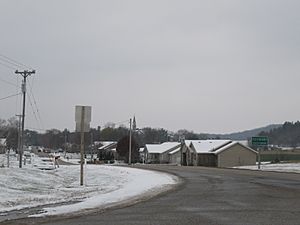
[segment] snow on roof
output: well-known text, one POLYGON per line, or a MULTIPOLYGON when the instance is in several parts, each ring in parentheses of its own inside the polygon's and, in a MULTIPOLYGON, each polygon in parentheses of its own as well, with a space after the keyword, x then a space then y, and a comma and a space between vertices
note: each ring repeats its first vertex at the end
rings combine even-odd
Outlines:
POLYGON ((198 140, 196 141, 191 141, 191 143, 194 147, 197 153, 210 153, 214 151, 214 150, 233 142, 230 140, 198 140))
POLYGON ((148 151, 148 153, 158 153, 160 154, 170 150, 173 148, 180 146, 181 144, 177 142, 164 142, 166 143, 158 144, 146 144, 146 147, 148 151))
POLYGON ((6 139, 4 138, 0 138, 0 144, 1 146, 5 146, 6 144, 6 139))
POLYGON ((249 150, 254 152, 257 153, 256 151, 252 149, 245 145, 244 145, 241 143, 237 141, 232 141, 234 142, 229 143, 226 145, 220 148, 215 150, 216 151, 212 151, 213 153, 218 154, 223 151, 237 144, 241 145, 248 149, 249 150))
POLYGON ((245 146, 249 147, 249 141, 247 140, 239 140, 235 141, 245 146))
MULTIPOLYGON (((186 140, 184 141, 186 146, 190 146, 191 142, 196 141, 194 140, 186 140)), ((199 139, 199 141, 200 141, 200 140, 199 139)))
POLYGON ((180 151, 181 150, 181 146, 178 147, 174 150, 168 153, 168 154, 172 155, 170 154, 174 154, 180 151))
POLYGON ((114 141, 103 141, 105 142, 101 142, 102 146, 98 148, 100 150, 105 149, 111 145, 116 144, 118 143, 114 141))

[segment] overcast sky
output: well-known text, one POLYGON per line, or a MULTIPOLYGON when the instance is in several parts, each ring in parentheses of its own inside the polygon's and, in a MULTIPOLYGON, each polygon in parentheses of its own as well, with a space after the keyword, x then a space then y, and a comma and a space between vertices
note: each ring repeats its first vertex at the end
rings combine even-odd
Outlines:
MULTIPOLYGON (((45 129, 53 128, 74 130, 75 126, 74 117, 75 105, 92 105, 92 126, 103 125, 108 122, 117 122, 126 120, 135 114, 138 127, 161 127, 174 131, 183 128, 197 132, 209 132, 224 133, 243 130, 286 121, 300 120, 300 1, 296 0, 194 0, 147 0, 80 0, 0 0, 0 54, 11 58, 36 69, 36 74, 29 78, 33 95, 27 105, 26 127, 45 129), (37 105, 40 117, 36 111, 37 120, 33 113, 37 105)), ((20 81, 14 73, 14 69, 25 69, 8 64, 12 69, 2 66, 4 57, 0 57, 0 98, 17 93, 17 88, 4 81, 16 84, 20 81)), ((20 112, 20 97, 0 100, 0 118, 6 119, 20 112)))

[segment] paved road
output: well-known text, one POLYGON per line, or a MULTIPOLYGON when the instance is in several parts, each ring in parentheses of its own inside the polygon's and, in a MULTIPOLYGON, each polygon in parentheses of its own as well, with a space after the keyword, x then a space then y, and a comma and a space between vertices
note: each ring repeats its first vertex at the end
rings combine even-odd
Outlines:
POLYGON ((6 224, 19 224, 70 225, 78 224, 83 225, 185 225, 183 224, 195 225, 300 225, 300 174, 294 174, 251 171, 195 167, 156 166, 155 169, 173 173, 183 178, 185 182, 174 191, 128 207, 115 209, 83 216, 61 220, 57 219, 48 219, 47 221, 35 220, 24 220, 12 222, 6 224))

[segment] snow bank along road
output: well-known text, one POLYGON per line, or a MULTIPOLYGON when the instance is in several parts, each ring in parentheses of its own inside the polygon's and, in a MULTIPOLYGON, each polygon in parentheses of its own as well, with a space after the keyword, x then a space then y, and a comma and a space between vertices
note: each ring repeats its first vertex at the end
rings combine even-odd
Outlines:
POLYGON ((119 208, 101 213, 97 212, 87 215, 79 216, 72 218, 53 218, 45 221, 40 218, 30 219, 8 223, 6 224, 19 224, 68 225, 80 224, 81 225, 122 225, 185 225, 183 224, 195 225, 300 225, 300 178, 299 174, 295 174, 267 172, 245 170, 223 169, 195 167, 149 166, 152 168, 166 172, 170 172, 182 177, 186 181, 177 190, 128 207, 119 208))
MULTIPOLYGON (((300 173, 300 163, 275 163, 277 164, 269 163, 263 163, 261 166, 261 170, 268 171, 286 172, 300 173)), ((243 169, 258 170, 257 165, 253 165, 255 166, 243 166, 237 167, 235 168, 243 169)))
POLYGON ((75 213, 79 211, 90 211, 96 208, 101 209, 117 205, 140 200, 140 198, 148 198, 171 188, 177 183, 178 178, 167 174, 150 171, 124 167, 92 165, 88 165, 86 169, 86 178, 84 187, 79 185, 79 166, 62 166, 58 169, 54 170, 40 170, 29 165, 24 168, 0 168, 0 222, 6 220, 14 218, 35 217, 75 213))

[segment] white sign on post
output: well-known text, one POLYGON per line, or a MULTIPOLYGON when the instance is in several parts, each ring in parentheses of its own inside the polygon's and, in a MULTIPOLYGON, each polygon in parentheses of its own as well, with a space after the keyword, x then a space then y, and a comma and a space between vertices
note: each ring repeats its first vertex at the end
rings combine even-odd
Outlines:
POLYGON ((83 132, 89 132, 90 128, 91 116, 91 106, 76 106, 75 109, 75 116, 76 128, 76 132, 81 132, 81 122, 83 109, 84 107, 84 117, 83 121, 84 125, 83 124, 84 129, 83 132))
POLYGON ((84 170, 83 166, 84 160, 84 134, 85 132, 89 132, 90 128, 91 116, 91 106, 76 106, 75 109, 75 114, 76 128, 76 132, 80 132, 81 134, 81 138, 80 153, 81 157, 80 164, 80 184, 82 187, 83 183, 83 170, 84 170))

